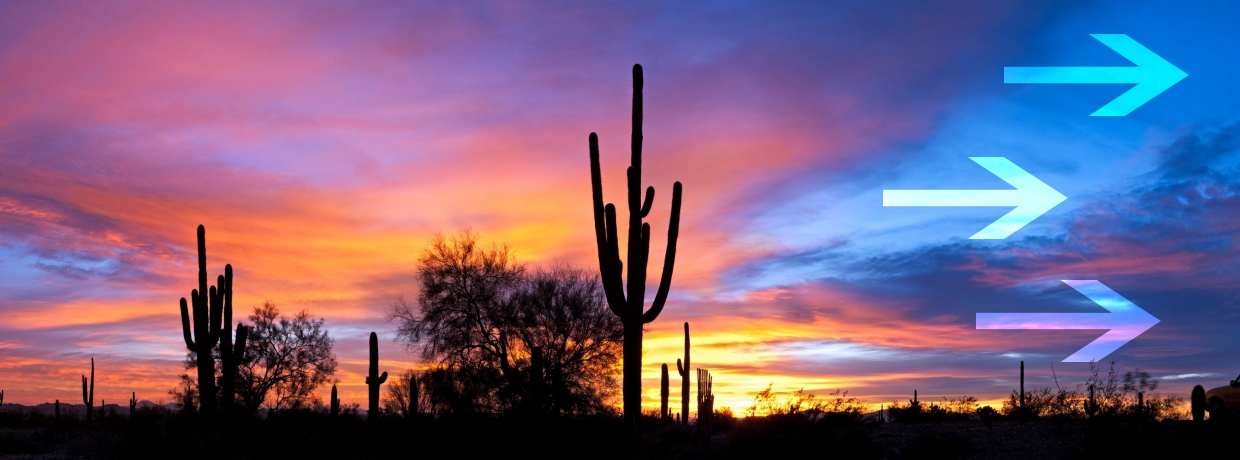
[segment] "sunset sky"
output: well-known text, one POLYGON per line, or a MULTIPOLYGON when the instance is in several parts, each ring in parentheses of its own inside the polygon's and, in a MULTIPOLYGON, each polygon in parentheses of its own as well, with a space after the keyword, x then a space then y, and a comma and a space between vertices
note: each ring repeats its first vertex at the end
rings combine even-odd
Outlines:
POLYGON ((646 408, 657 408, 659 367, 681 356, 681 322, 691 322, 694 366, 712 369, 717 405, 742 411, 762 388, 823 394, 840 388, 870 404, 969 395, 995 403, 1016 387, 1019 361, 1026 360, 1029 386, 1066 386, 1083 382, 1089 364, 1060 362, 1103 331, 978 331, 973 322, 977 312, 1102 312, 1060 280, 1099 280, 1162 321, 1108 357, 1127 370, 1137 366, 1162 379, 1165 393, 1186 395, 1192 385, 1221 386, 1240 372, 1240 94, 1235 3, 1047 2, 711 2, 695 6, 641 2, 578 3, 342 2, 254 3, 0 2, 0 387, 7 403, 78 402, 79 378, 96 358, 99 399, 168 401, 185 359, 177 302, 196 287, 195 227, 206 225, 210 276, 233 264, 238 317, 269 300, 288 314, 303 309, 326 319, 340 363, 341 399, 363 403, 368 332, 381 336, 381 369, 392 373, 420 365, 393 337, 395 326, 384 319, 392 299, 417 296, 416 259, 434 233, 472 228, 486 240, 507 243, 532 266, 563 261, 596 270, 587 135, 599 133, 606 200, 622 199, 628 151, 632 64, 645 67, 645 181, 659 191, 654 205, 651 274, 659 271, 673 181, 685 184, 679 251, 668 307, 648 328, 644 366, 646 408), (972 156, 1004 156, 1068 197, 1066 201, 1005 240, 967 239, 1009 209, 882 207, 883 189, 1005 189, 1009 186, 967 158, 972 156), (1126 90, 1128 85, 1004 85, 1003 66, 1131 66, 1090 33, 1125 33, 1190 75, 1125 118, 1087 116, 1126 90))

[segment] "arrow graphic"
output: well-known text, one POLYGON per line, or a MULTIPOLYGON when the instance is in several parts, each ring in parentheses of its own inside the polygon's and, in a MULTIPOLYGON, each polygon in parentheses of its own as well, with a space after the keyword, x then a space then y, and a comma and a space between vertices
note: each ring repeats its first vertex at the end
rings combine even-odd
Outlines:
POLYGON ((976 313, 976 329, 1007 329, 1020 330, 1043 329, 1101 329, 1110 330, 1063 361, 1066 362, 1097 362, 1155 325, 1159 320, 1096 280, 1062 280, 1067 284, 1110 312, 1108 313, 976 313))
POLYGON ((975 162, 1016 188, 1016 190, 883 190, 883 206, 1000 206, 1016 208, 970 237, 970 239, 1004 239, 1065 200, 1065 196, 1003 157, 969 157, 975 162))
POLYGON ((1124 34, 1090 34, 1096 39, 1136 65, 1135 67, 1004 67, 1004 83, 1072 83, 1095 84, 1137 84, 1129 90, 1091 114, 1091 116, 1125 116, 1186 77, 1186 73, 1124 34))

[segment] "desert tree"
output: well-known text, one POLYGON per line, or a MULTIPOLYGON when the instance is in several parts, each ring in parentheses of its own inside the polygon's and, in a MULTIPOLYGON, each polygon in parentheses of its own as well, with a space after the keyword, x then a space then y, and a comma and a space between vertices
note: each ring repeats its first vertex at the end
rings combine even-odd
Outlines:
POLYGON ((417 274, 421 285, 416 306, 401 297, 393 302, 388 318, 397 324, 397 339, 434 366, 422 375, 431 411, 502 411, 536 400, 541 409, 559 413, 579 413, 606 410, 603 402, 615 384, 612 372, 622 337, 620 322, 608 313, 600 285, 594 274, 565 266, 532 270, 515 261, 508 246, 481 243, 474 232, 466 230, 451 237, 437 234, 419 259, 417 274), (536 347, 543 355, 541 372, 531 372, 536 347))
POLYGON ((281 314, 277 306, 267 301, 262 306, 256 307, 250 317, 248 345, 237 371, 236 391, 248 411, 253 412, 262 407, 273 410, 302 409, 321 403, 315 390, 331 382, 337 368, 337 361, 333 350, 334 342, 325 326, 325 320, 312 316, 308 311, 303 310, 291 316, 281 314))

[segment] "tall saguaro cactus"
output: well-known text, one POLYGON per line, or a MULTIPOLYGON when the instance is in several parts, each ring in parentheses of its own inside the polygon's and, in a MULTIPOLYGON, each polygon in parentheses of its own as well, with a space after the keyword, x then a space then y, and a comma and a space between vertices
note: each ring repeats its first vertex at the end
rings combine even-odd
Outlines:
POLYGON ((689 413, 690 389, 690 346, 689 323, 685 321, 684 326, 685 335, 684 338, 684 356, 683 367, 680 359, 677 360, 677 366, 678 372, 682 379, 682 394, 681 398, 682 406, 682 413, 686 415, 682 423, 688 425, 687 416, 689 413))
POLYGON ((82 387, 83 401, 86 408, 86 421, 88 422, 92 420, 93 414, 93 400, 94 378, 94 361, 91 357, 91 369, 89 381, 89 393, 88 390, 88 379, 84 374, 82 377, 82 387))
POLYGON ((231 265, 225 267, 226 276, 220 276, 217 282, 218 286, 211 286, 208 291, 208 277, 206 267, 205 228, 200 224, 197 229, 198 271, 198 289, 191 291, 192 311, 192 329, 191 325, 191 314, 185 298, 180 298, 180 308, 184 339, 188 349, 196 354, 197 364, 199 398, 202 416, 209 424, 214 413, 215 403, 215 382, 214 359, 212 353, 215 344, 221 340, 224 304, 224 292, 230 292, 231 265))
POLYGON ((373 423, 377 418, 379 411, 379 406, 380 386, 385 383, 388 376, 386 371, 379 375, 378 370, 378 341, 376 332, 371 332, 369 340, 369 371, 365 381, 369 388, 368 421, 373 423))
POLYGON ((641 65, 633 65, 632 129, 631 140, 631 164, 627 170, 627 201, 629 214, 627 241, 628 280, 622 275, 624 265, 619 256, 618 226, 615 205, 610 203, 604 206, 597 134, 591 133, 589 137, 594 221, 601 277, 609 308, 622 321, 624 333, 623 356, 623 405, 626 425, 635 430, 641 407, 641 374, 643 325, 654 321, 663 309, 672 279, 678 233, 682 188, 679 182, 674 183, 666 249, 661 280, 649 310, 643 311, 646 287, 647 265, 650 247, 650 225, 642 220, 651 212, 654 196, 654 187, 647 187, 644 200, 641 193, 642 129, 642 103, 643 75, 641 65))

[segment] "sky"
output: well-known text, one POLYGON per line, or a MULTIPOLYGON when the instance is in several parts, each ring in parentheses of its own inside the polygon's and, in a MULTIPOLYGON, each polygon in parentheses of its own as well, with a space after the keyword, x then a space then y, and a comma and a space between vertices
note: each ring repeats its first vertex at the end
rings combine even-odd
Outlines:
POLYGON ((840 389, 868 404, 969 395, 994 404, 1018 386, 1019 361, 1026 361, 1028 387, 1083 383, 1090 364, 1061 362, 1102 334, 1101 330, 976 330, 975 313, 1104 313, 1061 280, 1098 280, 1161 321, 1105 358, 1122 370, 1140 368, 1163 380, 1163 393, 1186 396, 1193 384, 1215 388, 1240 372, 1240 335, 1237 234, 1240 230, 1240 90, 1233 83, 1240 68, 1227 44, 1240 40, 1231 20, 1240 6, 1223 2, 714 2, 669 4, 640 2, 211 2, 0 2, 0 386, 9 402, 73 401, 94 356, 100 399, 167 401, 185 359, 177 302, 196 286, 195 227, 205 224, 211 277, 232 264, 238 317, 268 300, 288 314, 303 309, 323 318, 336 341, 341 397, 347 403, 364 401, 368 332, 380 334, 382 367, 393 372, 423 364, 393 339, 396 326, 384 318, 393 299, 417 295, 416 260, 435 233, 471 228, 485 240, 507 243, 531 266, 564 262, 595 269, 587 136, 599 133, 606 200, 622 198, 628 155, 632 64, 645 67, 644 181, 659 190, 651 216, 653 254, 662 253, 672 182, 685 185, 679 247, 668 307, 647 329, 643 367, 645 407, 658 407, 659 366, 681 357, 683 321, 691 323, 694 366, 712 370, 717 406, 743 411, 760 389, 827 394, 840 389), (1003 156, 1068 198, 1005 240, 975 240, 968 237, 1008 212, 1008 208, 883 207, 882 190, 1011 188, 971 160, 979 156, 1003 156), (1089 34, 1127 34, 1189 75, 1125 117, 1089 117, 1131 85, 1003 84, 1004 66, 1125 66, 1131 64, 1089 34))

